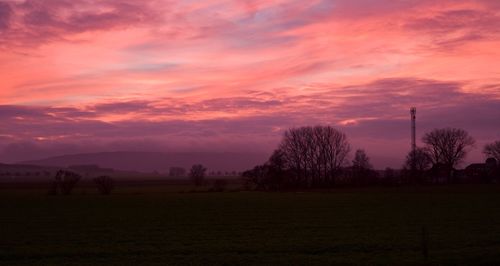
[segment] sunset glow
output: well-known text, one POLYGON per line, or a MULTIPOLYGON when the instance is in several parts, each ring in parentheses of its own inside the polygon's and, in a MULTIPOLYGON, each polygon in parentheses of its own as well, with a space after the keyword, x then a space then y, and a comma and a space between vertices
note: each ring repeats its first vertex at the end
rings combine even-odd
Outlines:
POLYGON ((167 150, 256 152, 269 155, 287 128, 305 125, 328 124, 345 131, 354 148, 365 148, 377 168, 400 167, 410 146, 409 108, 416 105, 418 136, 433 128, 449 126, 466 129, 478 142, 468 161, 482 161, 481 149, 483 144, 500 138, 500 0, 393 1, 389 0, 275 0, 204 1, 136 0, 1 0, 0 8, 0 161, 12 162, 70 153, 125 150, 167 150))

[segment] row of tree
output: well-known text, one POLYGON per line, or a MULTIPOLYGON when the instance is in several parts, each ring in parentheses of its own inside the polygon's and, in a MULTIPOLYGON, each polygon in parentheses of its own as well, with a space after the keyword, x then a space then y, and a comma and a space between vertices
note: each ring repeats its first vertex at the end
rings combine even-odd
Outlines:
MULTIPOLYGON (((243 173, 248 186, 265 190, 276 190, 288 188, 317 188, 332 187, 338 185, 368 185, 381 182, 381 177, 374 171, 369 159, 364 150, 356 150, 353 161, 349 165, 348 158, 351 147, 344 133, 330 126, 307 127, 293 128, 286 131, 278 147, 267 162, 243 173)), ((425 134, 422 140, 425 146, 409 152, 406 158, 403 173, 406 177, 404 182, 423 182, 425 176, 444 175, 451 183, 454 169, 461 163, 475 143, 474 139, 464 130, 453 128, 444 128, 434 130, 425 134)), ((500 161, 500 140, 486 146, 484 151, 486 155, 500 161)), ((390 177, 395 175, 394 169, 384 174, 390 177)), ((386 178, 385 183, 390 179, 386 178)))
MULTIPOLYGON (((181 167, 170 167, 169 169, 168 176, 171 177, 185 177, 191 173, 191 172, 188 173, 185 168, 181 167)), ((206 175, 211 176, 219 176, 217 177, 226 176, 237 176, 241 174, 235 171, 222 171, 218 170, 220 171, 211 171, 206 175)))
MULTIPOLYGON (((59 170, 55 175, 49 191, 49 195, 70 195, 76 186, 83 177, 78 173, 66 170, 59 170)), ((99 192, 104 195, 110 195, 115 185, 114 179, 108 176, 100 176, 92 178, 99 192)), ((204 185, 207 168, 200 164, 196 164, 191 167, 189 174, 189 177, 195 186, 199 186, 204 185)), ((223 191, 228 183, 222 179, 216 179, 214 183, 213 191, 223 191)), ((185 170, 181 168, 177 168, 180 169, 185 170)))
MULTIPOLYGON (((73 190, 82 178, 80 174, 70 171, 64 170, 59 170, 56 174, 52 183, 52 185, 49 191, 49 195, 67 195, 71 194, 73 190)), ((93 179, 94 182, 99 192, 104 195, 109 195, 114 187, 114 181, 111 177, 107 176, 100 176, 93 179)))

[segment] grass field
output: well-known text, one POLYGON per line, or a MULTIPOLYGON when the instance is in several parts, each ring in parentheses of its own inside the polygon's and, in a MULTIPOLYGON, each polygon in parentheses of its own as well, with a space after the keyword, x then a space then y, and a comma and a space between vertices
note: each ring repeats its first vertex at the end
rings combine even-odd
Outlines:
POLYGON ((204 265, 211 264, 240 265, 244 264, 267 265, 389 264, 394 265, 479 264, 500 265, 500 186, 454 186, 423 188, 378 188, 297 193, 230 192, 220 193, 180 193, 170 186, 119 187, 112 196, 97 195, 92 189, 79 190, 70 196, 48 196, 45 189, 0 189, 0 265, 7 265, 172 265, 179 264, 204 265), (429 258, 425 259, 422 253, 422 226, 428 229, 429 258))

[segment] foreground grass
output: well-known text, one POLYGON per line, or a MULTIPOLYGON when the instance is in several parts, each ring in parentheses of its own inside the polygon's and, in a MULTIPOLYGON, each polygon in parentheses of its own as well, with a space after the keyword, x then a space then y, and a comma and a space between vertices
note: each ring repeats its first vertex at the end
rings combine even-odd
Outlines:
POLYGON ((220 264, 233 265, 252 264, 256 265, 351 264, 415 265, 430 264, 500 264, 500 186, 455 187, 342 190, 326 192, 288 193, 237 192, 231 193, 174 193, 171 187, 125 188, 110 196, 102 196, 80 191, 71 196, 46 196, 44 190, 0 190, 0 265, 81 265, 110 264, 123 265, 220 264), (429 233, 429 259, 424 259, 421 249, 421 226, 427 226, 429 233))

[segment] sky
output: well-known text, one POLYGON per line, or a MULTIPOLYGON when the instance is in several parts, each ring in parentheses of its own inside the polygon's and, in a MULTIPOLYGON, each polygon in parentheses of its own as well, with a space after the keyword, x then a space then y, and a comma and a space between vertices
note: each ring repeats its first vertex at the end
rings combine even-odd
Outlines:
POLYGON ((364 148, 377 168, 400 167, 410 147, 410 107, 416 106, 418 146, 423 134, 435 128, 454 127, 466 129, 477 141, 465 163, 485 160, 481 152, 484 144, 500 138, 500 0, 312 0, 308 1, 290 0, 176 0, 0 0, 0 161, 13 162, 66 154, 107 151, 229 151, 263 153, 263 162, 279 142, 285 129, 307 125, 331 125, 346 133, 353 149, 364 148))

